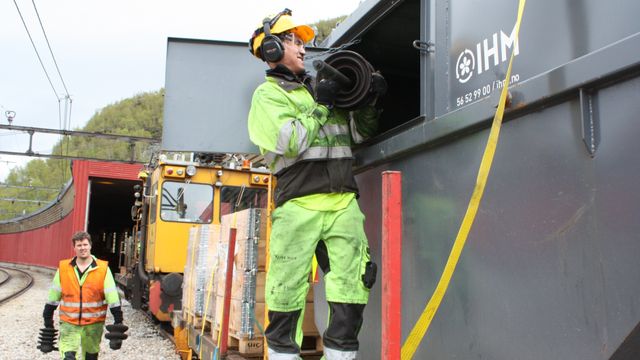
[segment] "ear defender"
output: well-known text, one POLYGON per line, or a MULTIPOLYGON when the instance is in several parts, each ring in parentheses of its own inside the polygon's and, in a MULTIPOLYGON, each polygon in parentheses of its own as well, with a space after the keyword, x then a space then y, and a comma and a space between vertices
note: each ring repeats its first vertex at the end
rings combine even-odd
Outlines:
POLYGON ((284 51, 285 49, 281 39, 276 36, 271 34, 271 27, 275 24, 282 13, 272 19, 266 18, 263 21, 263 29, 265 36, 260 47, 260 55, 264 61, 274 63, 280 61, 284 56, 284 51))

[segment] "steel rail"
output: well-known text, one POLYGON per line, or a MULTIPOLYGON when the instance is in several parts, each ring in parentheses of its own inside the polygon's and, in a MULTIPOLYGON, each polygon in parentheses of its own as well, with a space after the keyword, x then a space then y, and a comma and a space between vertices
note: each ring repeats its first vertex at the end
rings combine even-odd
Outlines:
MULTIPOLYGON (((0 267, 0 271, 1 270, 6 272, 6 270, 11 270, 19 272, 25 275, 28 279, 28 281, 26 285, 21 289, 20 289, 12 294, 3 298, 0 298, 0 305, 2 305, 7 302, 17 297, 25 292, 30 289, 33 285, 33 278, 28 272, 14 268, 0 267)), ((11 275, 9 274, 9 278, 11 278, 11 275)))
POLYGON ((0 282, 0 286, 4 284, 6 282, 11 278, 11 275, 7 272, 4 270, 0 269, 0 272, 4 273, 5 275, 4 279, 1 281, 0 282))

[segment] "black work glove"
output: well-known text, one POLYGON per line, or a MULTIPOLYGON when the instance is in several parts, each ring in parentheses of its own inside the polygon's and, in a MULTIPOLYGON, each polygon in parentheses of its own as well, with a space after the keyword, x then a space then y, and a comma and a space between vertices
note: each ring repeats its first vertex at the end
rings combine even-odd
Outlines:
POLYGON ((315 99, 318 104, 324 105, 330 108, 334 105, 337 95, 340 90, 340 85, 336 81, 329 79, 322 79, 317 82, 315 89, 315 99))
POLYGON ((52 325, 49 327, 41 328, 39 333, 38 344, 37 348, 44 353, 48 353, 55 350, 56 351, 59 349, 55 347, 57 336, 58 329, 57 331, 52 325))
POLYGON ((123 313, 121 309, 121 306, 115 306, 117 307, 110 308, 110 310, 113 316, 114 322, 114 324, 122 324, 123 322, 123 313))
POLYGON ((370 91, 374 92, 379 97, 381 97, 385 95, 387 91, 387 83, 385 79, 380 72, 376 72, 372 74, 372 81, 370 91))
POLYGON ((127 339, 128 335, 124 333, 128 330, 128 327, 120 323, 113 323, 115 324, 105 326, 108 332, 105 334, 105 338, 109 340, 109 347, 113 350, 118 350, 121 348, 123 340, 127 339))
POLYGON ((372 79, 370 88, 370 92, 374 94, 373 100, 370 105, 376 106, 380 104, 378 100, 386 94, 388 88, 387 83, 384 77, 378 72, 372 73, 372 79))
POLYGON ((54 323, 53 318, 45 318, 44 321, 44 327, 47 328, 54 328, 54 323))
POLYGON ((57 305, 47 304, 46 303, 43 311, 43 315, 44 323, 45 328, 54 328, 54 323, 53 318, 55 310, 57 307, 57 305))

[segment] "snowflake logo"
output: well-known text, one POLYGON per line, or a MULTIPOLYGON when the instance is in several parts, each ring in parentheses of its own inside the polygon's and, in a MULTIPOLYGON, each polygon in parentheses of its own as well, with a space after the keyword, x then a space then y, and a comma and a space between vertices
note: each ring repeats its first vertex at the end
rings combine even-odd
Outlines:
POLYGON ((463 76, 470 72, 470 68, 471 60, 465 56, 462 59, 461 63, 459 64, 460 72, 461 76, 463 76))
POLYGON ((475 58, 473 53, 469 49, 465 49, 459 56, 456 63, 456 77, 460 83, 466 83, 472 76, 475 69, 475 58))

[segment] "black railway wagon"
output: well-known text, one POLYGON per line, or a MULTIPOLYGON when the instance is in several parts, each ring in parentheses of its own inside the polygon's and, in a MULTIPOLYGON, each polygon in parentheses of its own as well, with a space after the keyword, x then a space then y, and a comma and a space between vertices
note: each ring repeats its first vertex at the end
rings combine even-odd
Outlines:
MULTIPOLYGON (((505 119, 482 202, 443 300, 413 358, 420 359, 568 359, 585 360, 633 358, 640 345, 640 192, 636 190, 640 180, 640 77, 640 2, 587 0, 527 1, 518 40, 514 32, 519 1, 499 0, 368 0, 336 28, 324 45, 334 47, 347 44, 383 73, 389 84, 382 117, 383 133, 356 150, 360 202, 367 217, 366 226, 374 259, 382 265, 381 212, 381 173, 386 170, 402 171, 402 244, 401 339, 405 341, 440 279, 476 183, 476 177, 512 52, 514 57, 505 119)), ((163 147, 170 150, 206 151, 248 144, 246 119, 252 90, 262 78, 264 65, 247 55, 245 44, 169 38, 163 147), (180 147, 180 140, 212 124, 212 113, 227 122, 226 131, 189 142, 188 149, 180 147), (223 74, 215 68, 233 68, 239 70, 223 74)), ((373 289, 361 335, 361 359, 373 359, 381 357, 382 287, 379 282, 373 289)), ((321 330, 326 314, 316 301, 316 320, 321 330)))
MULTIPOLYGON (((632 1, 527 1, 517 43, 513 36, 519 1, 411 0, 407 1, 367 1, 332 33, 328 45, 337 46, 357 39, 361 41, 351 47, 382 71, 390 84, 383 117, 387 132, 357 152, 360 188, 375 257, 380 258, 381 171, 401 170, 403 191, 402 340, 406 339, 434 290, 444 268, 472 192, 511 53, 515 52, 510 90, 511 97, 483 200, 447 292, 414 359, 640 359, 640 220, 640 141, 640 79, 638 73, 640 62, 640 3, 632 1)), ((366 310, 366 323, 361 337, 363 358, 378 358, 380 350, 380 286, 366 310)))

